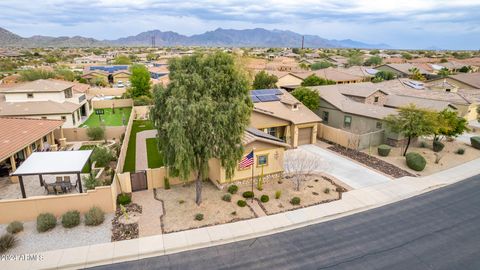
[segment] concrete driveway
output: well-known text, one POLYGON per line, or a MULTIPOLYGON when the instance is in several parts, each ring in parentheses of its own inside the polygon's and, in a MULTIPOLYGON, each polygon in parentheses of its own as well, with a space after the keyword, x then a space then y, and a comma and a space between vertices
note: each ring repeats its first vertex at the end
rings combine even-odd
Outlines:
POLYGON ((315 145, 301 145, 296 151, 303 151, 313 155, 323 160, 325 164, 319 170, 330 174, 351 187, 357 189, 393 180, 386 176, 368 168, 350 160, 338 154, 329 151, 315 145))

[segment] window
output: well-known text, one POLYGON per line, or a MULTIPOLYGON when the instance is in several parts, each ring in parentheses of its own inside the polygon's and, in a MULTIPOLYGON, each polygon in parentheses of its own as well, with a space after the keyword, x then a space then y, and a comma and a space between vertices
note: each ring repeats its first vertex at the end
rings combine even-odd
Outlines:
POLYGON ((61 119, 65 121, 66 120, 66 116, 61 116, 61 119))
POLYGON ((277 128, 275 127, 271 128, 268 128, 267 130, 267 134, 271 135, 272 136, 277 137, 277 128))
POLYGON ((379 97, 374 97, 374 101, 376 104, 379 100, 379 97))
POLYGON ((69 89, 68 89, 64 91, 65 97, 66 98, 71 98, 73 97, 72 90, 70 87, 69 89))
POLYGON ((451 92, 451 89, 446 89, 446 92, 451 92))
POLYGON ((292 109, 294 110, 298 110, 298 104, 294 104, 292 109))
POLYGON ((34 97, 33 93, 27 93, 27 98, 33 98, 34 97))
POLYGON ((257 158, 257 167, 262 166, 268 166, 268 155, 258 155, 257 158))
POLYGON ((351 127, 352 117, 350 116, 344 116, 344 128, 349 128, 351 127))
POLYGON ((376 125, 377 130, 378 129, 382 129, 382 125, 383 127, 382 122, 377 122, 376 125))
POLYGON ((48 117, 42 116, 41 119, 46 120, 47 118, 48 117))
POLYGON ((329 112, 325 111, 323 111, 322 114, 322 118, 323 122, 328 123, 329 117, 329 112))

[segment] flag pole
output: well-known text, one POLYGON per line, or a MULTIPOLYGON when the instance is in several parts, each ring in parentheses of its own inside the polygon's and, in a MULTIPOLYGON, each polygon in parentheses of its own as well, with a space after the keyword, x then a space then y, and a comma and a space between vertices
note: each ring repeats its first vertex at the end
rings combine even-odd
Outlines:
MULTIPOLYGON (((254 185, 254 174, 255 158, 255 154, 254 152, 255 148, 252 148, 253 157, 252 160, 253 158, 252 167, 252 174, 251 189, 253 195, 254 193, 253 194, 254 185)), ((253 201, 254 195, 253 197, 252 195, 252 203, 253 201)))

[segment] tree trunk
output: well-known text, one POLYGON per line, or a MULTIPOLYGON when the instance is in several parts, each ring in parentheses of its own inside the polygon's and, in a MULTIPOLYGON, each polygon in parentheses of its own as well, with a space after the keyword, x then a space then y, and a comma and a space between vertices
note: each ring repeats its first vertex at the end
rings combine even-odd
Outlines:
POLYGON ((403 154, 403 156, 406 156, 407 151, 409 147, 411 141, 411 137, 409 135, 407 142, 407 144, 405 150, 403 154))
POLYGON ((202 196, 201 198, 202 192, 202 176, 200 171, 199 170, 197 177, 195 185, 196 189, 196 204, 199 205, 200 205, 202 201, 202 196))

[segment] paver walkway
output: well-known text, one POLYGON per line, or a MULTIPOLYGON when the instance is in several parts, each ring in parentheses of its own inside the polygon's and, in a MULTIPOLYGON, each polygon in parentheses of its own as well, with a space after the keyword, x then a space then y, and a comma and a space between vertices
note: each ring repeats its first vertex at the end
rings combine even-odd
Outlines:
POLYGON ((163 214, 163 210, 162 203, 154 198, 154 190, 143 190, 145 191, 132 192, 132 201, 137 204, 142 206, 142 214, 138 222, 139 228, 139 236, 141 237, 162 234, 160 218, 163 214))
POLYGON ((148 167, 148 159, 147 154, 146 139, 156 137, 157 133, 157 130, 145 130, 147 131, 138 132, 136 135, 136 154, 135 152, 136 158, 135 169, 138 171, 142 170, 146 170, 148 167))
POLYGON ((353 161, 324 149, 315 145, 303 145, 299 147, 300 151, 305 151, 312 154, 328 163, 329 164, 322 164, 322 168, 319 168, 320 171, 324 171, 341 180, 354 189, 362 188, 390 181, 391 179, 377 172, 363 166, 353 161))

